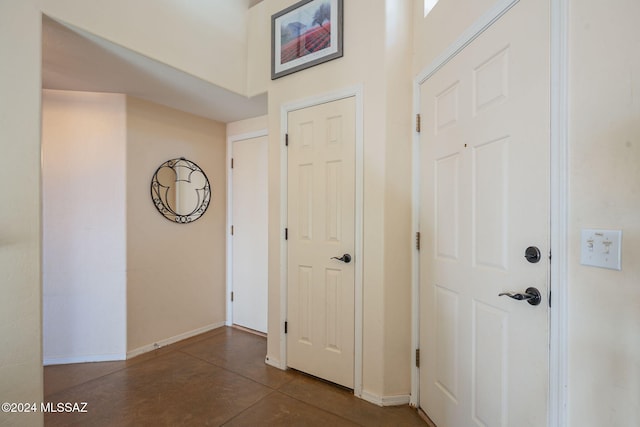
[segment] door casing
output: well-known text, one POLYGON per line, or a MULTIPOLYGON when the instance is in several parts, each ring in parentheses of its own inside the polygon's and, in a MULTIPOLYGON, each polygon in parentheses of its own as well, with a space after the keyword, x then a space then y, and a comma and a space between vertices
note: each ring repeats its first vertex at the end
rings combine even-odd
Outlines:
MULTIPOLYGON (((363 169, 363 88, 361 84, 333 92, 281 105, 280 114, 281 119, 280 152, 280 196, 281 200, 280 213, 280 228, 281 232, 280 247, 280 332, 280 360, 277 366, 281 369, 287 369, 287 336, 284 331, 284 323, 287 319, 287 286, 288 281, 287 268, 287 243, 284 237, 284 231, 288 222, 287 215, 288 207, 287 184, 288 180, 286 136, 288 129, 288 113, 297 110, 350 97, 355 97, 356 110, 355 115, 355 241, 354 259, 362 261, 363 247, 363 184, 364 180, 363 169)), ((355 305, 354 309, 355 317, 354 370, 354 395, 362 398, 363 332, 363 262, 358 262, 355 266, 355 305)), ((267 362, 273 365, 273 360, 267 362)))

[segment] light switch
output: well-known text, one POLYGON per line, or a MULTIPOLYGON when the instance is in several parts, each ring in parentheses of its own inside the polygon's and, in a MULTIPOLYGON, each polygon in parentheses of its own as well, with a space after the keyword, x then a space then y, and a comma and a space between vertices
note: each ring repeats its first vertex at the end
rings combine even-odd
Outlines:
POLYGON ((622 230, 607 230, 583 229, 581 232, 581 264, 585 265, 617 270, 621 270, 621 248, 622 230))

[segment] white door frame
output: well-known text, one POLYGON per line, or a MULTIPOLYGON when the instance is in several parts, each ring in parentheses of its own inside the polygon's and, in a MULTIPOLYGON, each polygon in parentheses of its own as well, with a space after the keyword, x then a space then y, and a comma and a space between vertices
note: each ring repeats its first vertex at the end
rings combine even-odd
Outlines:
POLYGON ((233 244, 231 232, 231 227, 233 224, 233 177, 231 165, 231 160, 233 156, 233 143, 239 141, 261 137, 268 136, 268 129, 261 129, 256 131, 235 135, 227 136, 226 162, 227 174, 227 194, 226 201, 227 205, 226 252, 226 322, 226 326, 233 326, 233 305, 231 302, 231 294, 233 290, 233 244))
MULTIPOLYGON (((287 226, 288 196, 287 192, 288 174, 288 159, 285 138, 288 131, 288 116, 289 112, 351 97, 355 97, 356 110, 355 125, 355 245, 354 256, 356 261, 355 270, 355 328, 354 335, 355 339, 354 356, 354 395, 362 397, 363 316, 363 264, 362 260, 363 248, 362 244, 363 224, 363 120, 363 85, 358 85, 333 92, 281 105, 280 166, 281 164, 280 189, 281 202, 280 211, 280 229, 282 233, 280 248, 280 308, 280 325, 284 325, 287 318, 287 293, 288 287, 287 266, 287 243, 284 238, 284 230, 287 226)), ((287 369, 287 336, 284 332, 284 327, 280 327, 280 369, 287 369)))
MULTIPOLYGON (((568 219, 568 58, 568 0, 550 0, 551 26, 551 88, 550 186, 550 245, 552 249, 550 280, 550 291, 553 296, 550 311, 549 328, 549 378, 548 427, 560 427, 567 424, 567 376, 568 372, 567 325, 568 314, 567 309, 568 258, 567 251, 568 219)), ((413 115, 420 113, 420 85, 428 79, 479 36, 497 20, 517 4, 520 0, 498 0, 495 5, 460 35, 458 39, 415 77, 413 86, 413 115)), ((412 326, 412 349, 419 349, 419 252, 412 244, 412 326)), ((420 134, 414 131, 413 144, 413 158, 412 225, 414 234, 419 231, 420 157, 420 134)), ((419 407, 419 371, 415 362, 415 350, 412 354, 412 376, 411 405, 419 407)))

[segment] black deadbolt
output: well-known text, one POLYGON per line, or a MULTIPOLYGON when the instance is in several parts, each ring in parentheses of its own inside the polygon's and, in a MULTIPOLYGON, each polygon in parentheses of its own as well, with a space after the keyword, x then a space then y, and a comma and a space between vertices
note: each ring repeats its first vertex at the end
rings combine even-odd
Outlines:
POLYGON ((535 246, 531 246, 526 249, 525 253, 525 257, 529 263, 535 263, 539 262, 541 258, 541 254, 539 249, 535 246))

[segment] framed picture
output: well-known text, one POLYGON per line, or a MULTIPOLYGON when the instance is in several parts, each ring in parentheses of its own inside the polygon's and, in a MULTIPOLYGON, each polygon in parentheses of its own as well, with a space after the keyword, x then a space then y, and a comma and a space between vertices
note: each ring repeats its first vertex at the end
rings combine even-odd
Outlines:
POLYGON ((272 16, 272 80, 333 59, 343 57, 343 0, 303 0, 272 16))

